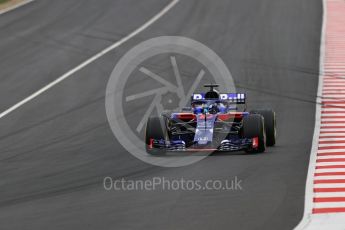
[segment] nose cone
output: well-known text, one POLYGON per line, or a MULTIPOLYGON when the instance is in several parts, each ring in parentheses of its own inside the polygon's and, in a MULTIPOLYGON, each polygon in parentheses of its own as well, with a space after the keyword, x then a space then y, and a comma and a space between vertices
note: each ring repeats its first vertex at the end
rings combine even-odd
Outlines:
POLYGON ((213 132, 215 120, 217 116, 215 115, 207 114, 209 115, 199 114, 197 117, 197 125, 195 134, 194 138, 194 142, 198 143, 200 145, 205 145, 213 141, 213 132), (206 120, 205 118, 206 115, 206 120))

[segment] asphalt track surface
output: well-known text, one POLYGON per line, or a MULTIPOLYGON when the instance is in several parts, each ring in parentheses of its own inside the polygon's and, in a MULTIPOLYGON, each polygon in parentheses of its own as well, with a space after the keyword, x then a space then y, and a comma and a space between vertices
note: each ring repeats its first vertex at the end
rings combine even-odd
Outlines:
MULTIPOLYGON (((164 16, 142 33, 27 104, 0 120, 0 229, 291 229, 299 223, 303 213, 305 182, 314 125, 315 101, 318 79, 320 38, 322 17, 322 2, 311 0, 264 0, 194 1, 180 2, 164 16), (215 51, 224 61, 231 71, 237 85, 248 93, 250 107, 270 106, 278 113, 278 145, 259 155, 225 154, 216 154, 190 166, 169 169, 148 165, 131 156, 115 139, 107 122, 104 103, 105 88, 112 69, 121 56, 133 46, 146 39, 164 35, 184 36, 200 41, 215 51), (234 192, 224 191, 105 191, 102 183, 105 176, 138 180, 159 177, 177 179, 182 177, 201 180, 216 179, 225 180, 236 176, 243 181, 243 190, 234 192)), ((169 1, 150 0, 144 1, 81 0, 65 1, 38 0, 30 4, 0 16, 0 111, 3 111, 137 28, 161 10, 169 1)), ((156 63, 158 71, 161 63, 156 63)))

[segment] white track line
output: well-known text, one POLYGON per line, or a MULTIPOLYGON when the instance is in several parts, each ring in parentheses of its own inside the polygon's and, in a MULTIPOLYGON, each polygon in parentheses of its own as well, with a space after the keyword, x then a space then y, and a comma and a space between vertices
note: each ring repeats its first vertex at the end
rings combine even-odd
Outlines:
POLYGON ((320 140, 324 140, 322 139, 327 138, 331 136, 342 138, 343 138, 345 137, 345 133, 321 133, 320 136, 321 137, 320 140))
MULTIPOLYGON (((318 168, 314 171, 317 173, 321 173, 336 172, 345 172, 345 168, 318 168)), ((337 164, 333 164, 333 166, 335 165, 337 164)))
POLYGON ((321 126, 321 130, 324 131, 334 132, 339 131, 344 131, 345 133, 345 128, 334 128, 327 126, 321 126))
POLYGON ((342 128, 334 128, 339 131, 340 131, 345 129, 345 125, 342 123, 322 123, 321 127, 323 128, 321 129, 333 129, 331 128, 335 126, 339 127, 338 126, 342 128))
POLYGON ((333 118, 322 118, 322 122, 340 122, 338 123, 343 122, 344 122, 345 125, 345 118, 339 118, 335 117, 333 118))
POLYGON ((143 31, 163 16, 179 2, 179 0, 172 0, 168 5, 164 7, 161 11, 148 21, 144 24, 128 35, 118 41, 112 45, 95 55, 69 71, 52 82, 42 88, 21 101, 6 110, 0 114, 0 119, 4 117, 25 104, 37 97, 51 88, 64 80, 80 70, 84 68, 98 59, 115 49, 143 31))
POLYGON ((341 179, 345 180, 345 176, 341 175, 337 175, 335 176, 315 176, 315 179, 318 180, 328 180, 341 179))
MULTIPOLYGON (((308 172, 307 186, 311 186, 310 181, 314 179, 313 192, 312 196, 317 197, 324 193, 326 197, 330 197, 329 191, 340 192, 345 189, 345 172, 344 168, 345 164, 345 147, 344 143, 336 142, 325 142, 323 136, 319 136, 319 141, 317 153, 317 161, 314 175, 308 172)), ((344 0, 323 0, 324 13, 329 13, 328 17, 324 14, 323 29, 323 55, 326 49, 326 53, 320 63, 320 69, 323 69, 325 74, 333 72, 338 76, 344 72, 345 62, 345 43, 334 42, 340 38, 344 38, 345 30, 342 28, 345 21, 344 13, 345 9, 345 4, 344 0), (336 36, 338 39, 330 39, 331 36, 336 36), (325 31, 328 33, 325 41, 325 31)), ((344 194, 340 194, 339 198, 333 199, 321 199, 313 200, 313 211, 306 214, 298 227, 302 229, 314 230, 319 229, 328 229, 332 230, 339 229, 344 229, 345 224, 344 211, 345 207, 344 194), (334 213, 343 213, 341 216, 334 213)), ((329 77, 325 77, 322 82, 323 86, 322 94, 323 104, 337 106, 322 106, 323 110, 330 111, 335 107, 344 108, 344 100, 343 100, 345 85, 343 81, 336 80, 332 82, 329 77), (332 98, 338 91, 341 95, 337 98, 332 98)), ((321 132, 344 133, 344 118, 336 117, 328 117, 323 113, 321 119, 321 132)), ((306 193, 306 206, 310 199, 310 193, 306 193)), ((345 115, 345 111, 337 113, 345 115)), ((307 192, 311 192, 311 188, 307 188, 307 192)), ((311 155, 316 154, 312 150, 311 155)), ((330 113, 335 115, 335 111, 330 113)), ((311 166, 315 162, 310 162, 311 166)))
POLYGON ((318 156, 317 159, 334 159, 345 158, 345 152, 344 150, 344 155, 332 155, 322 156, 318 156))
POLYGON ((345 149, 345 144, 345 143, 323 143, 319 144, 319 147, 325 147, 323 148, 330 147, 337 147, 341 148, 339 147, 344 147, 343 149, 345 149))
POLYGON ((320 197, 318 198, 325 197, 345 197, 345 192, 330 192, 326 193, 315 193, 315 197, 320 197))
POLYGON ((316 208, 332 208, 345 207, 345 202, 321 202, 319 203, 315 203, 314 206, 316 208))
POLYGON ((345 184, 343 183, 322 183, 320 184, 316 184, 315 183, 314 188, 345 188, 345 184))
POLYGON ((336 146, 334 147, 340 146, 338 147, 342 146, 345 146, 345 142, 344 144, 343 141, 339 142, 323 142, 319 141, 322 143, 319 143, 319 147, 325 147, 336 146))
MULTIPOLYGON (((317 163, 316 164, 318 145, 320 132, 321 120, 321 112, 326 110, 321 108, 321 104, 322 98, 318 96, 316 100, 315 125, 314 130, 312 145, 309 162, 308 173, 306 181, 305 194, 305 198, 304 213, 302 219, 299 224, 295 228, 295 230, 307 229, 312 220, 311 221, 311 217, 314 201, 313 203, 314 193, 313 189, 314 181, 314 175, 317 163)), ((319 65, 319 78, 317 95, 323 95, 322 89, 323 89, 324 66, 326 46, 325 38, 326 40, 327 10, 327 0, 323 0, 323 13, 322 26, 321 37, 319 65)))
POLYGON ((24 1, 23 1, 19 3, 5 9, 1 10, 0 11, 0 15, 4 14, 18 8, 34 1, 36 0, 26 0, 24 1))
POLYGON ((345 141, 345 137, 343 136, 341 137, 337 137, 325 138, 321 138, 320 141, 345 141))
POLYGON ((339 165, 343 165, 343 163, 341 162, 318 162, 317 161, 316 166, 324 166, 339 165))
POLYGON ((332 114, 332 112, 345 112, 345 108, 340 108, 335 107, 331 108, 322 108, 322 111, 327 112, 329 113, 323 113, 326 114, 332 114))
MULTIPOLYGON (((341 149, 326 149, 316 151, 319 153, 326 153, 337 152, 341 152, 345 151, 345 147, 341 149)), ((341 158, 345 158, 345 157, 341 157, 341 158)))

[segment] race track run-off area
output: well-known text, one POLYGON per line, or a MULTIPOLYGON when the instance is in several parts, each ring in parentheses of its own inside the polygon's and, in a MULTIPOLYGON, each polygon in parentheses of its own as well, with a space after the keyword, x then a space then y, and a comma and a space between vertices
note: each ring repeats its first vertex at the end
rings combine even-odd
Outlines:
POLYGON ((324 15, 323 42, 321 48, 320 75, 315 134, 314 135, 314 144, 311 155, 311 159, 306 192, 306 202, 305 217, 298 229, 345 229, 345 1, 339 0, 326 0, 324 3, 324 15))

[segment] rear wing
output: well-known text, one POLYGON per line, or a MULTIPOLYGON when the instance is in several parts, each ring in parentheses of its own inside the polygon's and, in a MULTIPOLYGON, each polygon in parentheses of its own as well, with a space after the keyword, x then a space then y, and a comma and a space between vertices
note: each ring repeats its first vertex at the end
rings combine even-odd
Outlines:
MULTIPOLYGON (((225 101, 229 103, 238 104, 245 104, 246 102, 246 94, 244 93, 222 93, 220 94, 219 95, 219 99, 213 99, 211 100, 221 101, 225 101)), ((201 93, 197 94, 193 94, 192 97, 192 101, 201 101, 206 100, 205 97, 205 93, 201 93)), ((208 98, 207 100, 209 100, 208 98)))

